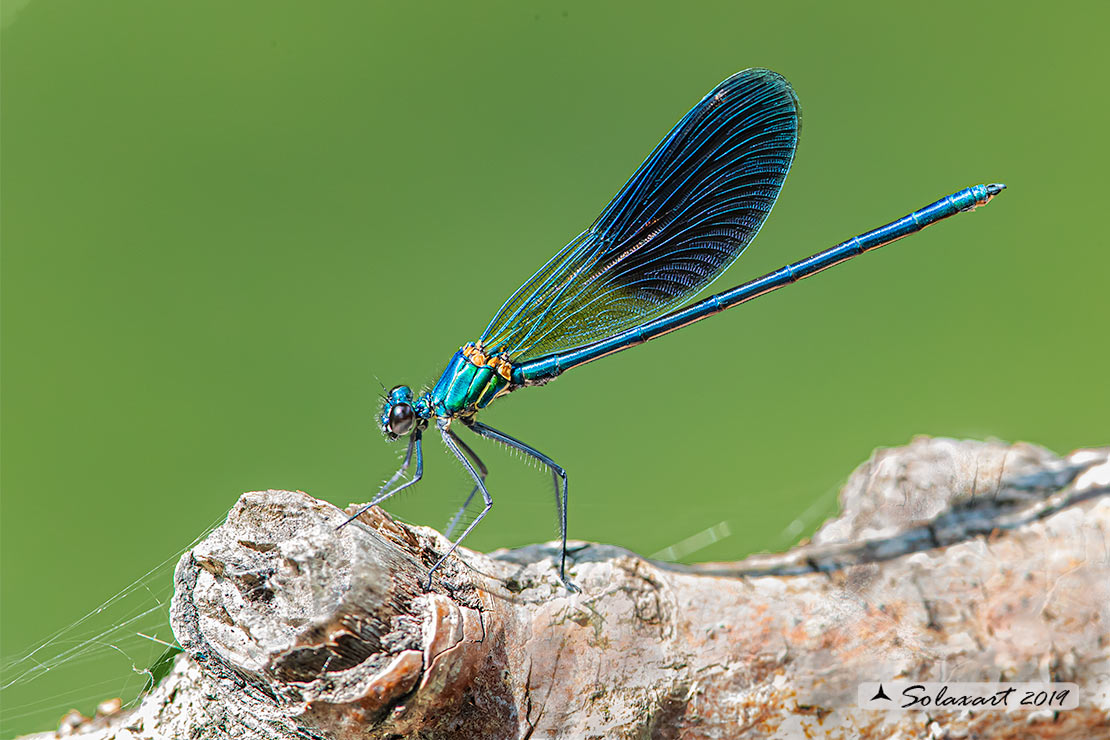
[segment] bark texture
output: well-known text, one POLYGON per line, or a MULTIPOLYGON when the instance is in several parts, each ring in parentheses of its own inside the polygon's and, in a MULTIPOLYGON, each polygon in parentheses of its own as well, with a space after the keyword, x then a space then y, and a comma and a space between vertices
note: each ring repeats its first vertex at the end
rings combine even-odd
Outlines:
POLYGON ((894 737, 1110 738, 1110 466, 1106 450, 1084 450, 1062 459, 1037 446, 921 438, 906 447, 879 451, 853 474, 841 494, 841 511, 806 544, 786 553, 691 567, 652 562, 617 547, 577 543, 571 570, 583 593, 566 593, 557 581, 557 547, 550 544, 484 554, 463 550, 424 593, 420 583, 448 542, 432 529, 400 525, 376 508, 340 530, 345 512, 300 492, 270 491, 244 494, 219 528, 180 560, 170 620, 184 652, 171 673, 138 707, 67 727, 67 733, 99 738, 713 738, 894 737), (856 709, 856 683, 895 678, 926 681, 1071 681, 1083 689, 1078 710, 883 712, 856 709))

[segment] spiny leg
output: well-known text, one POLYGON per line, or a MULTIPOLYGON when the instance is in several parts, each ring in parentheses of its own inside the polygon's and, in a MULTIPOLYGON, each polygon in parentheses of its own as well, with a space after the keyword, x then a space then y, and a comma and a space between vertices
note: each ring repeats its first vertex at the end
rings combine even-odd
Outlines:
POLYGON ((405 457, 399 469, 393 475, 393 476, 380 487, 378 495, 387 490, 400 478, 402 478, 406 472, 412 459, 414 447, 414 439, 410 437, 407 447, 405 457))
POLYGON ((567 591, 576 592, 581 590, 567 578, 565 571, 567 552, 567 524, 568 484, 566 472, 549 457, 520 441, 477 421, 472 421, 466 425, 473 431, 481 436, 500 442, 520 451, 538 460, 551 470, 556 490, 556 502, 559 515, 562 544, 560 566, 560 579, 567 591))
MULTIPOLYGON (((453 432, 448 429, 444 433, 450 436, 471 459, 476 465, 483 483, 488 474, 488 470, 484 463, 473 450, 459 437, 453 432)), ((468 495, 463 505, 452 518, 449 522, 445 530, 445 536, 449 539, 458 523, 475 495, 479 489, 477 484, 468 495)))
POLYGON ((451 452, 458 458, 474 480, 477 488, 482 494, 485 505, 483 509, 467 527, 446 553, 435 563, 429 571, 428 578, 425 589, 430 591, 432 575, 455 550, 470 532, 484 517, 492 507, 492 498, 486 488, 483 477, 475 469, 460 447, 456 436, 449 431, 446 420, 439 420, 436 427, 441 431, 443 441, 451 452))
POLYGON ((423 473, 423 466, 421 442, 421 433, 418 429, 411 435, 405 458, 399 470, 385 483, 371 502, 362 507, 339 526, 341 528, 352 521, 372 507, 379 504, 396 493, 420 481, 423 473), (415 448, 416 468, 413 478, 390 490, 390 486, 404 474, 410 464, 415 448))

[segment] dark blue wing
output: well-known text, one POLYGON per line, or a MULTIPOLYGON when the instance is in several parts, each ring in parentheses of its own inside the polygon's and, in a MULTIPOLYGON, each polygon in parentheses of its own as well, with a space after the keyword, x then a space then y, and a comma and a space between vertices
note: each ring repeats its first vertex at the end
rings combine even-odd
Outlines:
POLYGON ((712 282, 735 260, 760 229, 779 193, 794 157, 798 131, 798 103, 787 80, 767 69, 748 69, 727 78, 686 114, 639 168, 593 224, 556 255, 504 304, 480 338, 489 353, 507 352, 515 362, 569 349, 623 331, 675 308, 712 282))

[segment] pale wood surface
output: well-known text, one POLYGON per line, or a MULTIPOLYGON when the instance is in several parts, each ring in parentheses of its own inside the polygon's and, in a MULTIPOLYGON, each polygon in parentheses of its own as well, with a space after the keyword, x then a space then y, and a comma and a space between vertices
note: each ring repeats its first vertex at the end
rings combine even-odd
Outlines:
POLYGON ((463 550, 426 594, 419 583, 447 542, 433 529, 403 526, 376 509, 338 531, 345 512, 302 493, 271 491, 244 494, 221 526, 180 560, 170 621, 184 651, 170 675, 136 708, 72 728, 88 738, 393 738, 642 738, 961 737, 1110 738, 1110 467, 1106 450, 1079 451, 1062 459, 1034 445, 919 438, 906 447, 879 451, 853 474, 841 494, 841 514, 823 525, 811 542, 784 554, 755 556, 741 562, 680 566, 652 562, 617 547, 578 543, 571 573, 584 592, 570 595, 559 586, 553 544, 482 554, 463 550), (890 678, 961 681, 1069 680, 1083 687, 1080 709, 1060 712, 874 712, 855 708, 856 683, 890 678))

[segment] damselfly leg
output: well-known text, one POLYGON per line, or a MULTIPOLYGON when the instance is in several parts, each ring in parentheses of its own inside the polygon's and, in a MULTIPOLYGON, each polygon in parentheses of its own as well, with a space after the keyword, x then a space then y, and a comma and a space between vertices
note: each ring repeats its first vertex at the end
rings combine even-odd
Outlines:
POLYGON ((344 526, 374 506, 379 504, 398 492, 420 481, 423 474, 423 466, 421 442, 421 432, 418 430, 410 437, 406 455, 399 469, 382 487, 377 495, 367 504, 361 508, 338 527, 344 526), (403 477, 413 458, 415 449, 416 467, 413 478, 400 484, 395 488, 390 488, 397 480, 403 477))
POLYGON ((463 532, 444 555, 435 563, 429 571, 425 589, 430 591, 432 575, 457 548, 461 542, 485 516, 492 507, 493 501, 484 483, 484 473, 480 475, 460 446, 461 442, 449 429, 450 419, 437 419, 437 427, 441 433, 443 441, 448 448, 458 459, 474 480, 477 490, 481 492, 485 505, 481 512, 470 522, 463 532))
MULTIPOLYGON (((450 435, 456 444, 469 456, 476 466, 483 483, 488 474, 488 470, 484 463, 472 449, 463 440, 450 430, 446 430, 445 434, 450 435)), ((445 536, 449 539, 479 489, 476 484, 469 494, 461 507, 448 523, 445 532, 445 536)))
POLYGON ((558 512, 561 538, 560 580, 569 591, 576 592, 581 590, 565 575, 567 548, 567 527, 568 481, 564 469, 544 454, 524 443, 502 432, 476 421, 470 421, 466 426, 481 436, 497 441, 530 456, 543 464, 552 472, 556 493, 556 503, 558 512))

